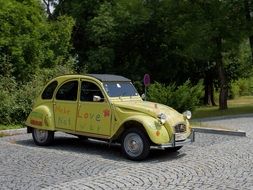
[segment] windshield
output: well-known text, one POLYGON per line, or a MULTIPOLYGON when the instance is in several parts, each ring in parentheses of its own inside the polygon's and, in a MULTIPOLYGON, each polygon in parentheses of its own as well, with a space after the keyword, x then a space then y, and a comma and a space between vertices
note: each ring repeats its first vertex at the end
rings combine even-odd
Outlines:
POLYGON ((139 96, 138 92, 137 91, 131 82, 104 82, 103 84, 106 91, 109 96, 112 97, 129 96, 139 96))

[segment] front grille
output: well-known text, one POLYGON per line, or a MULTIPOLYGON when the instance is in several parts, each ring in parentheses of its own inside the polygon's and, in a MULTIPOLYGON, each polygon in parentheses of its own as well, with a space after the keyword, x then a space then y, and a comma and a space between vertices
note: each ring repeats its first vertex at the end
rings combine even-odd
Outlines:
POLYGON ((174 127, 175 131, 175 133, 181 133, 186 132, 186 125, 184 124, 179 124, 174 127))

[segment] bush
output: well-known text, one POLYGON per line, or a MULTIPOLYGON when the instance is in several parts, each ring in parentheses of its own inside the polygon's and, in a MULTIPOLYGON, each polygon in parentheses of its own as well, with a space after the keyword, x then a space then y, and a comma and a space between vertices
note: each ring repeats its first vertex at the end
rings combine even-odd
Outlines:
POLYGON ((34 101, 48 81, 57 76, 64 74, 68 74, 72 72, 68 67, 63 66, 59 66, 53 69, 42 69, 32 77, 32 80, 24 84, 18 84, 13 77, 8 77, 0 76, 1 80, 0 81, 0 124, 20 124, 24 122, 31 111, 34 101))
POLYGON ((233 99, 238 98, 240 95, 240 88, 238 84, 236 83, 232 83, 230 89, 230 98, 233 99))
POLYGON ((41 81, 36 81, 30 82, 24 85, 18 85, 13 78, 3 77, 1 75, 0 92, 0 123, 3 124, 19 124, 23 122, 26 118, 30 112, 31 110, 32 105, 35 98, 38 94, 41 88, 43 87, 41 81), (8 88, 4 88, 4 86, 8 84, 10 84, 8 88))
POLYGON ((174 84, 166 86, 157 82, 149 86, 147 96, 149 101, 151 101, 161 103, 169 106, 172 107, 178 111, 181 112, 188 110, 194 111, 197 105, 198 105, 203 94, 203 88, 202 81, 201 81, 196 85, 195 86, 191 85, 190 81, 186 81, 184 84, 178 87, 174 84))
POLYGON ((230 98, 236 98, 240 96, 252 96, 253 94, 253 77, 249 78, 243 78, 238 80, 231 83, 230 90, 230 98))
POLYGON ((13 107, 15 104, 15 97, 16 93, 15 89, 17 89, 17 84, 14 79, 15 78, 0 76, 1 80, 0 81, 0 123, 4 124, 8 124, 11 123, 12 119, 11 115, 12 115, 14 109, 13 107))

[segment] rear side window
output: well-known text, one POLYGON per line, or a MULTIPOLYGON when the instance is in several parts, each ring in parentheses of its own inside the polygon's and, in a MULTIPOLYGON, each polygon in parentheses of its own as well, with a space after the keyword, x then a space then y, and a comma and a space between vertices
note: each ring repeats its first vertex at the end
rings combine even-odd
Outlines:
MULTIPOLYGON (((103 99, 104 97, 101 91, 97 85, 93 83, 87 81, 83 81, 81 85, 81 95, 80 100, 83 101, 93 101, 93 97, 95 96, 99 96, 103 99)), ((103 101, 102 99, 101 101, 103 101)))
POLYGON ((56 81, 54 81, 50 83, 45 89, 42 94, 42 99, 52 99, 54 92, 58 84, 58 82, 56 81))
POLYGON ((57 100, 61 100, 76 101, 77 99, 78 83, 78 81, 71 81, 69 82, 68 82, 62 85, 57 92, 56 97, 57 100))

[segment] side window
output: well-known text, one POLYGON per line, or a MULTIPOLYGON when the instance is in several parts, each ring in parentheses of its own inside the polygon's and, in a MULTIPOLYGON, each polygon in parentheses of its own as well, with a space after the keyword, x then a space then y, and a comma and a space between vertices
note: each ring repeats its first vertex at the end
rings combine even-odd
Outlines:
POLYGON ((99 96, 103 99, 100 101, 103 101, 104 97, 101 91, 97 85, 93 83, 85 81, 83 81, 81 85, 81 93, 80 100, 83 101, 93 101, 93 96, 99 96))
POLYGON ((50 83, 45 89, 42 94, 42 99, 52 99, 53 95, 54 92, 58 84, 58 82, 56 81, 54 81, 50 83))
POLYGON ((57 100, 61 100, 76 101, 77 99, 78 83, 78 81, 71 81, 69 82, 68 82, 62 85, 57 92, 56 97, 57 100))

